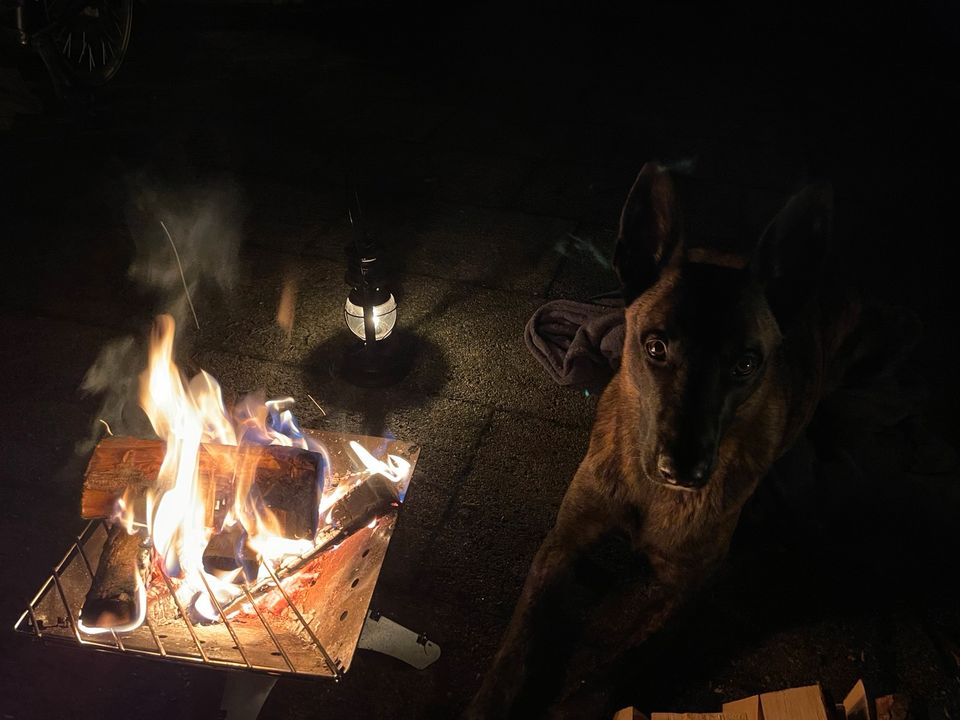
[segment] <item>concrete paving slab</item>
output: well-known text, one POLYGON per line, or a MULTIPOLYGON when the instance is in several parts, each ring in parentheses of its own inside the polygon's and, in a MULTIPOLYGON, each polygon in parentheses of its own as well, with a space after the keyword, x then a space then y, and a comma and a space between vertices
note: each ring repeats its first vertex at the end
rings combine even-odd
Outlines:
MULTIPOLYGON (((413 369, 396 387, 401 390, 451 398, 577 425, 588 423, 594 400, 554 384, 525 347, 522 335, 526 321, 542 301, 537 298, 520 299, 513 293, 464 285, 422 276, 405 275, 398 290, 398 336, 408 339, 414 349, 413 369)), ((343 266, 321 259, 302 262, 294 257, 255 252, 249 255, 250 269, 231 304, 206 309, 197 347, 222 351, 262 360, 277 360, 309 370, 319 377, 330 377, 345 347, 354 341, 346 330, 341 312, 347 289, 342 280, 343 266), (300 277, 293 331, 289 338, 275 321, 281 286, 287 271, 300 277)))
POLYGON ((581 301, 587 301, 596 296, 619 290, 619 282, 612 266, 617 230, 615 225, 584 222, 579 224, 576 228, 557 249, 563 256, 563 261, 552 283, 548 294, 550 299, 563 298, 581 301))
POLYGON ((473 444, 485 424, 486 409, 475 404, 434 396, 411 393, 403 388, 371 389, 357 388, 338 379, 316 374, 311 370, 283 363, 259 360, 218 351, 200 349, 190 356, 195 367, 205 369, 219 379, 229 400, 255 390, 264 390, 269 397, 292 396, 297 402, 296 413, 302 425, 321 429, 384 436, 395 436, 407 441, 440 447, 454 455, 469 455, 473 444), (308 396, 312 396, 321 407, 316 407, 308 396))
POLYGON ((455 584, 459 602, 468 607, 482 608, 505 621, 509 616, 530 562, 540 542, 552 526, 561 499, 587 447, 589 435, 586 429, 562 429, 551 423, 499 412, 493 416, 490 428, 479 447, 446 522, 439 530, 425 573, 437 577, 446 577, 455 584))
MULTIPOLYGON (((477 402, 505 410, 574 425, 589 424, 595 401, 570 389, 557 386, 528 351, 523 341, 523 330, 530 316, 543 301, 537 298, 524 300, 502 292, 446 285, 429 288, 429 299, 411 319, 409 327, 440 352, 445 363, 440 392, 451 397, 477 402)), ((418 363, 406 382, 412 387, 428 390, 437 382, 437 374, 429 363, 418 363)))
MULTIPOLYGON (((535 295, 544 292, 555 272, 559 258, 555 248, 575 226, 573 221, 552 217, 540 217, 514 211, 441 202, 409 199, 364 203, 364 223, 378 243, 378 249, 389 261, 393 272, 430 277, 535 295)), ((346 219, 329 221, 316 243, 305 249, 305 254, 315 254, 334 261, 343 261, 345 244, 352 242, 352 230, 346 219)))

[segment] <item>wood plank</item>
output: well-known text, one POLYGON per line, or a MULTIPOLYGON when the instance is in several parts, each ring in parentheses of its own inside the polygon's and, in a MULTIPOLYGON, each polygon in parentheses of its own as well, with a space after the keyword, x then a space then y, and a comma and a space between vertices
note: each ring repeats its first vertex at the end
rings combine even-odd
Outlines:
POLYGON ((713 713, 692 713, 655 712, 651 714, 651 720, 746 720, 746 716, 739 714, 713 713))
POLYGON ((613 720, 646 720, 646 717, 641 712, 630 706, 621 709, 615 713, 613 720))
POLYGON ((760 696, 761 711, 765 720, 828 720, 828 714, 822 691, 819 685, 811 685, 762 694, 760 696))
POLYGON ((734 701, 728 702, 723 704, 722 709, 724 714, 740 714, 745 716, 747 720, 764 720, 759 695, 754 695, 749 697, 734 701))
POLYGON ((844 699, 843 704, 846 720, 873 720, 873 713, 871 712, 870 701, 866 688, 862 679, 859 679, 844 699))

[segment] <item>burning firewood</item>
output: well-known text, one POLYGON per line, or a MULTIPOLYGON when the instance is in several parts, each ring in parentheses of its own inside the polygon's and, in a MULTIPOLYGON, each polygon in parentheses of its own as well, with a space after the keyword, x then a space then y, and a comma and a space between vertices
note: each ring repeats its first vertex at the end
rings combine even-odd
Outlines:
POLYGON ((150 550, 139 533, 129 534, 121 523, 116 523, 109 531, 92 584, 82 608, 80 619, 84 626, 90 628, 114 628, 128 625, 134 621, 137 615, 137 605, 144 574, 149 564, 150 550))
POLYGON ((248 580, 255 578, 258 561, 256 551, 248 544, 246 533, 241 525, 235 524, 212 536, 204 550, 203 559, 205 571, 212 573, 227 573, 241 568, 248 580))
MULTIPOLYGON (((236 497, 251 512, 255 506, 261 513, 266 509, 276 525, 269 530, 284 538, 313 541, 317 529, 323 462, 321 455, 297 448, 281 446, 231 446, 203 444, 198 457, 198 480, 207 513, 207 526, 219 528, 228 512, 237 513, 236 497)), ((144 498, 150 490, 158 495, 170 488, 160 486, 159 476, 166 449, 163 441, 124 437, 110 437, 101 441, 95 449, 84 478, 81 513, 87 519, 113 517, 120 501, 133 513, 133 521, 142 525, 146 523, 144 498)), ((114 523, 104 546, 96 573, 82 610, 82 624, 88 628, 113 628, 127 625, 136 619, 138 594, 150 556, 150 547, 138 533, 128 534, 123 523, 114 523)), ((244 559, 233 560, 236 539, 224 532, 222 539, 215 535, 204 560, 214 569, 222 559, 235 564, 244 559), (219 553, 231 557, 218 559, 219 553)))
MULTIPOLYGON (((374 473, 348 491, 331 505, 325 519, 327 525, 319 532, 316 544, 307 552, 297 557, 288 557, 275 570, 276 577, 281 580, 295 573, 307 562, 318 554, 338 545, 345 537, 362 528, 400 502, 398 483, 381 473, 374 473)), ((272 578, 265 578, 248 589, 255 598, 273 588, 272 578)), ((241 595, 225 604, 223 612, 230 612, 245 600, 241 595)), ((237 560, 229 559, 225 567, 235 567, 229 563, 240 565, 249 564, 251 559, 237 554, 237 560)), ((216 560, 205 553, 204 561, 208 568, 214 567, 216 560)))
POLYGON ((398 485, 382 474, 376 472, 352 489, 332 506, 329 515, 331 522, 336 528, 349 532, 367 523, 372 518, 381 514, 391 505, 399 502, 398 485))
MULTIPOLYGON (((303 449, 274 445, 225 446, 205 443, 200 446, 198 474, 201 492, 206 499, 208 527, 218 527, 232 504, 240 467, 253 470, 252 485, 258 498, 276 517, 285 538, 311 538, 317 529, 317 511, 323 460, 320 455, 303 449)), ((169 489, 158 486, 158 477, 166 447, 164 441, 127 437, 107 437, 98 444, 89 462, 85 476, 81 504, 81 514, 84 519, 109 518, 114 514, 117 502, 126 493, 135 499, 143 497, 149 490, 158 491, 169 489)))

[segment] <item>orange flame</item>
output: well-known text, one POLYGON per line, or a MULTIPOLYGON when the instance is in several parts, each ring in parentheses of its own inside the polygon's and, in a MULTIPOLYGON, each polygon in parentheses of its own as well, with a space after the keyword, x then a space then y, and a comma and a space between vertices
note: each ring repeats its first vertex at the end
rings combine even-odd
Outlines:
MULTIPOLYGON (((208 499, 201 490, 199 475, 199 454, 202 442, 236 446, 248 432, 270 444, 292 444, 292 440, 267 426, 268 405, 260 398, 250 399, 236 430, 224 406, 219 383, 210 375, 202 370, 188 382, 173 360, 175 322, 168 314, 158 317, 150 337, 148 366, 140 379, 140 402, 156 433, 166 444, 166 452, 159 473, 159 486, 163 492, 148 520, 150 536, 168 574, 182 580, 178 592, 187 605, 195 597, 195 610, 213 620, 218 616, 207 591, 208 586, 220 603, 230 598, 238 589, 203 569, 203 552, 214 530, 207 526, 208 499)), ((266 560, 271 561, 288 554, 300 554, 313 547, 309 540, 292 541, 280 536, 278 521, 269 510, 249 501, 249 495, 256 469, 256 455, 238 447, 235 453, 218 455, 218 461, 228 462, 235 478, 235 499, 225 525, 240 523, 246 531, 249 544, 266 560)), ((120 507, 121 517, 129 524, 127 507, 120 507)))

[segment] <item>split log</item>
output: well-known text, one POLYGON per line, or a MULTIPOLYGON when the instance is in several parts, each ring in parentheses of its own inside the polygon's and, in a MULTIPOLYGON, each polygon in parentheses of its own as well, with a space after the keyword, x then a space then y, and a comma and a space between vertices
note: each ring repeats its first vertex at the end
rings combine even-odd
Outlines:
MULTIPOLYGON (((245 493, 249 488, 242 487, 244 475, 252 477, 252 497, 271 510, 278 520, 283 536, 291 538, 312 538, 317 529, 317 510, 323 474, 323 458, 319 454, 293 447, 244 445, 239 447, 203 443, 198 456, 200 493, 208 510, 207 525, 218 528, 232 504, 235 492, 245 493)), ((167 448, 163 441, 126 437, 110 437, 102 440, 95 449, 85 473, 80 515, 85 519, 108 518, 114 513, 117 501, 128 491, 127 498, 139 506, 148 490, 163 491, 170 488, 161 487, 157 477, 167 448)))
POLYGON ((80 616, 82 622, 86 627, 112 628, 130 624, 137 616, 138 577, 142 580, 150 561, 150 550, 139 533, 128 534, 123 526, 118 523, 111 528, 108 534, 91 587, 85 599, 80 616))
POLYGON ((259 563, 258 555, 247 541, 247 535, 243 527, 238 523, 212 536, 204 550, 202 560, 206 571, 213 574, 230 572, 241 568, 245 578, 248 582, 256 579, 259 563))
POLYGON ((333 525, 343 531, 350 532, 368 523, 371 519, 380 515, 391 505, 399 503, 399 485, 380 473, 375 473, 368 477, 364 482, 350 490, 332 506, 329 514, 333 525))

